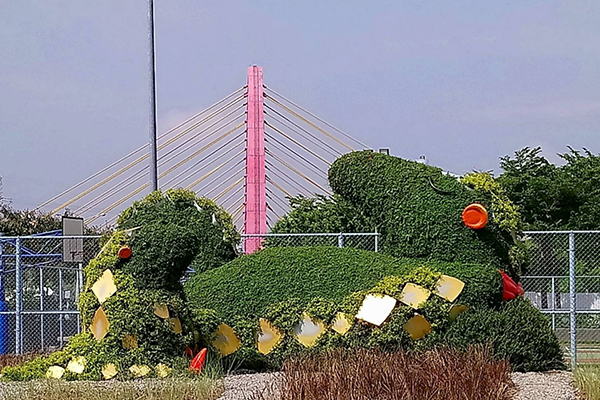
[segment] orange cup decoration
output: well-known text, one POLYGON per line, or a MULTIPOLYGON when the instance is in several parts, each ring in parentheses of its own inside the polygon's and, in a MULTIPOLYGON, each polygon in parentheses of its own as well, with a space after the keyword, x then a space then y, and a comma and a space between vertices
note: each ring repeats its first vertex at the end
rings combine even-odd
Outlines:
POLYGON ((488 221, 488 213, 486 208, 482 205, 478 203, 473 203, 468 206, 463 210, 462 217, 463 221, 467 227, 476 230, 483 229, 487 225, 488 221))
POLYGON ((128 246, 124 246, 120 248, 118 252, 118 257, 123 260, 127 260, 131 258, 132 254, 132 251, 130 247, 128 246))

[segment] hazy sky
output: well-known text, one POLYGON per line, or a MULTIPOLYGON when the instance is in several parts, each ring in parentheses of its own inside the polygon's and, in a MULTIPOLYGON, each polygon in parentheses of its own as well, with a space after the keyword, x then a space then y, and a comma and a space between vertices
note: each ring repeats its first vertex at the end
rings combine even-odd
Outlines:
MULTIPOLYGON (((541 146, 551 160, 568 145, 600 152, 600 1, 352 1, 228 1, 156 0, 158 119, 161 132, 244 85, 247 65, 263 65, 266 84, 373 147, 391 147, 393 154, 411 159, 426 154, 431 163, 458 173, 498 168, 498 158, 524 146, 541 146)), ((91 174, 147 141, 147 0, 0 0, 0 174, 4 179, 4 194, 16 207, 31 208, 91 174)))

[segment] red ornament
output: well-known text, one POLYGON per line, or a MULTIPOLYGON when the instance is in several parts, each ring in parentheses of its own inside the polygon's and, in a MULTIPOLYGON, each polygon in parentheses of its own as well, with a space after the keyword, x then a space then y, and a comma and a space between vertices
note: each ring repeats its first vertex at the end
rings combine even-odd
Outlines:
POLYGON ((189 369, 194 372, 198 374, 200 374, 204 365, 207 353, 207 348, 203 348, 192 360, 190 363, 189 369))
POLYGON ((118 252, 118 257, 123 260, 127 260, 131 258, 132 254, 132 251, 130 247, 128 246, 124 246, 120 248, 118 252))
POLYGON ((503 301, 507 301, 513 299, 518 296, 524 296, 524 291, 521 283, 516 284, 514 280, 503 271, 499 270, 502 277, 503 283, 503 293, 502 297, 503 301))

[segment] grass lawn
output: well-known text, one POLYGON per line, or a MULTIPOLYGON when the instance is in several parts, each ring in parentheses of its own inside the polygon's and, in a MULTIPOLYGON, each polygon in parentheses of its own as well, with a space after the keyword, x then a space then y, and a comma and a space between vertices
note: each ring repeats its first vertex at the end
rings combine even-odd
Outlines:
POLYGON ((47 380, 24 383, 0 383, 0 400, 16 399, 29 400, 73 400, 77 399, 96 400, 208 400, 216 399, 223 393, 223 387, 221 381, 202 377, 192 379, 181 379, 146 380, 123 382, 114 381, 106 382, 69 382, 54 380, 47 380))

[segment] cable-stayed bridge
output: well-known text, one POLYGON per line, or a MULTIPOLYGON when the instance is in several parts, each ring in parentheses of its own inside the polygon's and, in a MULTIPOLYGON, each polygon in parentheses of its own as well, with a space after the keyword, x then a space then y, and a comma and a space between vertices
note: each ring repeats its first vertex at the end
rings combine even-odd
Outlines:
MULTIPOLYGON (((157 143, 159 186, 162 190, 181 187, 192 190, 201 196, 211 198, 232 214, 234 222, 243 233, 258 234, 266 233, 289 208, 287 197, 301 195, 330 194, 326 173, 330 165, 340 155, 353 150, 367 148, 364 144, 263 84, 262 67, 250 66, 246 84, 209 107, 160 135, 157 143)), ((68 212, 84 218, 87 224, 113 224, 121 211, 150 192, 148 143, 36 207, 51 210, 52 214, 68 212)))

